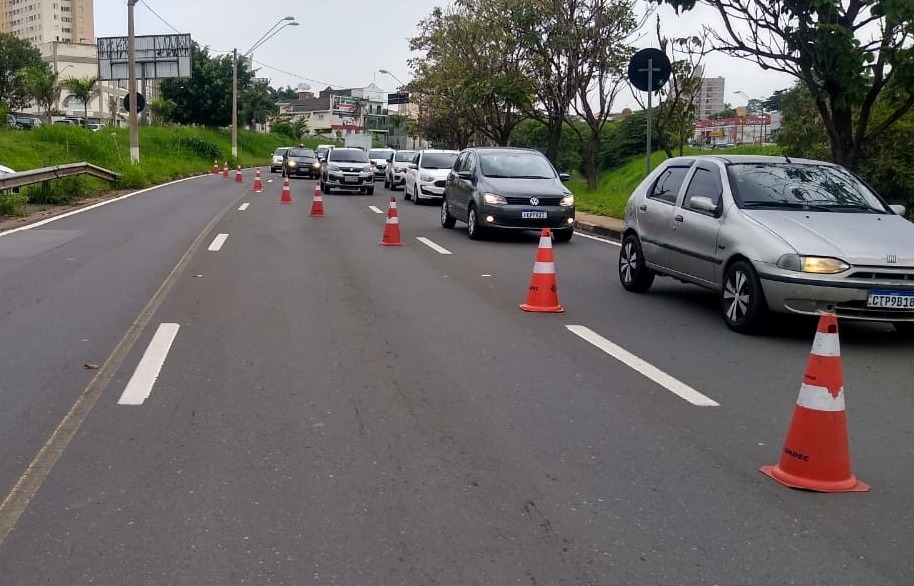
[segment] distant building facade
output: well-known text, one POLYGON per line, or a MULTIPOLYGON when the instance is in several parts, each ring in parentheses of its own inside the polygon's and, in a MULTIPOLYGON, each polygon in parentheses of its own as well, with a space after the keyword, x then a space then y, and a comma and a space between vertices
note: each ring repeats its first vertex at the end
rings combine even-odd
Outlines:
POLYGON ((82 44, 91 44, 95 42, 94 29, 94 11, 93 0, 3 0, 0 4, 0 31, 28 41, 37 46, 49 42, 55 42, 82 44))
POLYGON ((695 70, 695 76, 700 77, 701 81, 700 88, 695 98, 696 114, 698 120, 708 120, 711 116, 724 110, 725 78, 719 76, 715 78, 704 77, 704 66, 698 66, 695 70))

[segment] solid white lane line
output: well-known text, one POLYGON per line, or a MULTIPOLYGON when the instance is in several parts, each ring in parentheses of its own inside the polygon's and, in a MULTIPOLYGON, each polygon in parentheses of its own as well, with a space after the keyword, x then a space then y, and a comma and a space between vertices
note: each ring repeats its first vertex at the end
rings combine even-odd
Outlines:
POLYGON ((368 206, 372 211, 378 214, 381 214, 386 213, 374 205, 370 205, 372 206, 368 206))
POLYGON ((425 237, 420 236, 416 239, 437 252, 443 255, 451 255, 452 252, 444 248, 425 237))
POLYGON ((141 405, 149 397, 180 326, 175 323, 161 323, 130 380, 118 401, 122 405, 141 405))
POLYGON ((621 243, 615 241, 583 233, 579 231, 575 233, 580 237, 581 237, 597 241, 617 246, 621 246, 621 243))
POLYGON ((224 233, 222 234, 218 234, 214 239, 207 250, 211 251, 219 251, 225 242, 229 235, 224 233))
POLYGON ((566 325, 567 329, 576 335, 589 342, 614 358, 683 399, 696 406, 720 406, 717 402, 699 392, 596 333, 584 326, 574 325, 566 325))
POLYGON ((243 203, 238 209, 238 211, 244 211, 249 207, 250 203, 243 203))

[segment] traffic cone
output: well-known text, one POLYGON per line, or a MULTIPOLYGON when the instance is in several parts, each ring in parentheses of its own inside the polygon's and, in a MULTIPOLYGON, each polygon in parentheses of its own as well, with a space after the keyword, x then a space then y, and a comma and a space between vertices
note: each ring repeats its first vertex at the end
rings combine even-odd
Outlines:
POLYGON ((255 172, 254 182, 253 187, 253 191, 256 193, 260 193, 263 191, 263 187, 261 177, 260 170, 258 167, 255 172))
POLYGON ((223 174, 224 179, 229 177, 229 170, 227 162, 227 160, 224 165, 223 174))
POLYGON ((380 244, 386 246, 401 246, 402 244, 400 237, 399 222, 397 210, 396 198, 391 196, 384 230, 380 244))
POLYGON ((322 197, 322 193, 319 183, 315 183, 313 199, 310 215, 312 217, 325 217, 322 197))
POLYGON ((215 159, 213 165, 212 170, 212 174, 214 175, 218 175, 219 171, 217 159, 216 161, 215 159))
POLYGON ((554 260, 553 256, 551 232, 549 228, 543 228, 535 261, 526 302, 518 307, 525 311, 536 312, 564 312, 564 308, 558 302, 554 260))
POLYGON ((243 179, 240 165, 238 165, 237 168, 236 172, 235 181, 237 183, 243 183, 243 179))
POLYGON ((859 481, 851 472, 837 318, 832 312, 821 316, 788 432, 778 465, 764 466, 759 470, 787 487, 822 492, 861 492, 870 490, 870 486, 859 481))
POLYGON ((291 204, 292 202, 290 185, 288 177, 284 177, 281 197, 280 204, 291 204))

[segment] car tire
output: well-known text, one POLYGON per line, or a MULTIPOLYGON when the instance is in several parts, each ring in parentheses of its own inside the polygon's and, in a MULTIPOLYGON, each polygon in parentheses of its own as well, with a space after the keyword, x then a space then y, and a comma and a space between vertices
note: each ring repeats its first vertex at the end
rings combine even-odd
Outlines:
POLYGON ((408 187, 404 182, 404 200, 408 201, 411 200, 411 196, 408 189, 408 187))
POLYGON ((485 229, 480 226, 478 222, 478 215, 475 204, 471 204, 468 210, 467 225, 467 233, 469 238, 473 240, 479 240, 483 238, 485 234, 485 229))
POLYGON ((390 189, 390 183, 386 175, 385 174, 384 182, 384 186, 386 189, 390 189))
POLYGON ((414 191, 412 197, 412 198, 414 205, 422 205, 422 202, 419 197, 418 190, 418 184, 414 184, 414 191))
POLYGON ((731 264, 726 270, 720 295, 721 311, 727 326, 732 330, 739 333, 747 334, 759 332, 765 324, 768 312, 768 308, 760 281, 753 267, 748 261, 740 260, 731 264))
POLYGON ((322 181, 321 186, 321 190, 322 194, 330 194, 332 190, 331 186, 326 186, 322 181))
POLYGON ((366 191, 368 196, 374 195, 374 186, 367 188, 367 190, 366 191))
POLYGON ((622 239, 619 261, 619 278, 624 289, 630 292, 643 293, 649 289, 655 279, 655 273, 646 266, 643 250, 638 237, 634 233, 629 233, 622 239))
POLYGON ((574 232, 573 228, 566 229, 557 229, 552 231, 554 241, 558 243, 565 243, 570 242, 573 236, 574 232))
POLYGON ((440 222, 443 228, 450 229, 454 228, 456 223, 456 218, 450 214, 449 209, 449 205, 445 197, 442 201, 440 213, 440 222))
POLYGON ((897 333, 902 336, 908 338, 914 338, 914 322, 893 322, 893 325, 897 333))

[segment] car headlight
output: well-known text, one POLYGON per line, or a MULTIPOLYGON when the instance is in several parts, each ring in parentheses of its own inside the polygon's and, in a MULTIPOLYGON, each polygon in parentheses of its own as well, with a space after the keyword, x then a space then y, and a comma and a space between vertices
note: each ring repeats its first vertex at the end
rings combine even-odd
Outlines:
POLYGON ((394 169, 394 171, 398 173, 402 173, 405 169, 404 167, 395 166, 394 169))
POLYGON ((792 254, 785 254, 778 259, 776 266, 782 269, 800 272, 819 274, 835 274, 843 272, 851 268, 848 264, 839 259, 829 257, 807 256, 792 254))
POLYGON ((332 171, 339 171, 340 169, 339 165, 334 164, 330 164, 329 166, 329 170, 332 171))
POLYGON ((426 182, 432 182, 435 180, 433 176, 429 174, 423 173, 419 175, 419 177, 421 181, 426 182))
POLYGON ((484 201, 486 204, 503 206, 508 204, 506 200, 503 196, 497 194, 491 193, 484 193, 483 196, 484 201))
POLYGON ((369 173, 373 172, 373 167, 370 165, 366 165, 368 166, 363 167, 362 172, 369 173))
POLYGON ((573 206, 575 201, 573 194, 569 193, 565 193, 560 201, 560 206, 573 206))
POLYGON ((291 160, 287 163, 289 167, 293 167, 297 166, 297 165, 296 161, 291 160))
POLYGON ((313 169, 314 168, 320 168, 320 162, 316 161, 312 164, 313 169))

